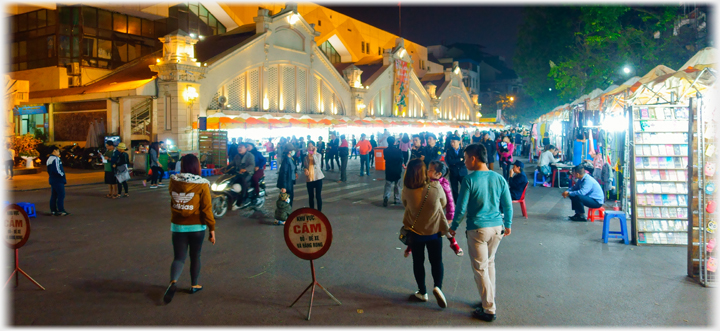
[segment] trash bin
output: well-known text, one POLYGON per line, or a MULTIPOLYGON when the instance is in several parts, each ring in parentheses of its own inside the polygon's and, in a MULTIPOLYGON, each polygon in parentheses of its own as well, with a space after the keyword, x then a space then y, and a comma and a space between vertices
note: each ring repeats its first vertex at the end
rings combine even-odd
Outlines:
POLYGON ((384 151, 387 147, 376 147, 373 151, 374 154, 375 152, 375 170, 380 170, 384 171, 385 169, 384 151))

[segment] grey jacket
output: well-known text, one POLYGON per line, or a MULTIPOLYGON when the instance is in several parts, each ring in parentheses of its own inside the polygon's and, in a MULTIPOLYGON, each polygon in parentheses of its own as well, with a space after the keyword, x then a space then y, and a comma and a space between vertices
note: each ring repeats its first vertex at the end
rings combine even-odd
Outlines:
POLYGON ((243 155, 239 154, 235 156, 231 164, 237 172, 241 169, 245 169, 248 175, 254 174, 255 169, 255 157, 251 152, 247 152, 243 155))

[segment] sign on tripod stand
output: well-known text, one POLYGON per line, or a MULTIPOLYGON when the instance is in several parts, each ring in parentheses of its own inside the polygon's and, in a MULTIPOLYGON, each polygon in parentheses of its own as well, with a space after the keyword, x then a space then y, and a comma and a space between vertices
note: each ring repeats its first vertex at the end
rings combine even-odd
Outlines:
POLYGON ((46 290, 42 286, 21 269, 19 267, 19 261, 18 250, 27 243, 30 235, 30 227, 29 218, 26 212, 19 206, 15 204, 11 204, 6 207, 5 218, 6 219, 5 224, 6 228, 5 233, 5 240, 7 245, 15 251, 15 267, 13 272, 5 285, 6 286, 15 275, 15 285, 17 288, 19 281, 19 274, 22 274, 35 284, 37 286, 43 290, 46 290))

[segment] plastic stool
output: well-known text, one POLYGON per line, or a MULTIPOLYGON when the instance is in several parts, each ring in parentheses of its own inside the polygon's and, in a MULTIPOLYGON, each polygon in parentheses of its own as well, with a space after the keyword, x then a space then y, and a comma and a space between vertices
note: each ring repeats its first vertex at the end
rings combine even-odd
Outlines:
POLYGON ((534 185, 533 183, 534 188, 537 184, 543 185, 546 180, 546 179, 543 173, 542 177, 542 180, 540 181, 539 182, 537 178, 539 173, 542 174, 537 168, 534 173, 534 185))
POLYGON ((169 179, 170 174, 169 171, 164 171, 163 176, 162 178, 165 179, 169 179))
POLYGON ((608 238, 618 238, 623 239, 625 245, 629 245, 629 240, 628 236, 626 214, 622 211, 608 211, 604 213, 603 228, 602 238, 604 243, 608 243, 608 238), (620 232, 616 231, 609 231, 610 223, 610 219, 617 218, 620 222, 621 230, 620 232))
POLYGON ((23 210, 27 213, 28 217, 33 218, 37 217, 36 216, 36 212, 35 205, 32 203, 22 202, 18 202, 17 205, 23 208, 23 210))
POLYGON ((215 168, 214 164, 210 164, 206 166, 208 167, 206 168, 213 169, 215 168))
POLYGON ((213 174, 213 169, 201 169, 201 176, 203 177, 212 176, 213 174))
POLYGON ((592 222, 594 222, 594 220, 603 221, 606 213, 604 207, 601 206, 600 208, 589 208, 588 213, 588 219, 592 222))
POLYGON ((271 163, 270 168, 270 170, 277 170, 277 161, 273 160, 271 163))

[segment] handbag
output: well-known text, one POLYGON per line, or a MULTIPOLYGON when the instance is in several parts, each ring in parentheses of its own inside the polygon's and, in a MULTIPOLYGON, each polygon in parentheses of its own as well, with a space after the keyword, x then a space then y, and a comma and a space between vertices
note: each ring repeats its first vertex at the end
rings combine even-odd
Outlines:
POLYGON ((404 245, 408 245, 409 243, 409 236, 408 238, 409 233, 414 227, 414 225, 417 221, 428 197, 429 193, 429 184, 426 188, 426 194, 421 205, 414 222, 410 229, 408 229, 403 225, 400 230, 399 239, 404 245))
POLYGON ((127 165, 123 164, 124 165, 117 166, 115 170, 115 176, 120 184, 126 181, 130 180, 130 177, 127 165))

